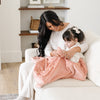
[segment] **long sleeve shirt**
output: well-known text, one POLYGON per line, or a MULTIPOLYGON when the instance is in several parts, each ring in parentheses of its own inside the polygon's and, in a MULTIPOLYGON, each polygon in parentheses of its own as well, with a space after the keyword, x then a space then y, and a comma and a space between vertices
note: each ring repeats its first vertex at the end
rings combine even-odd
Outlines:
MULTIPOLYGON (((64 49, 64 45, 65 41, 64 41, 62 36, 65 31, 69 28, 73 26, 74 25, 68 24, 67 27, 66 26, 63 30, 59 31, 54 32, 56 31, 52 31, 50 38, 45 48, 45 56, 50 56, 50 54, 53 50, 57 50, 57 47, 61 47, 59 48, 64 49)), ((82 41, 80 46, 79 46, 81 49, 82 54, 83 53, 88 49, 88 45, 85 39, 83 40, 85 41, 82 41)))

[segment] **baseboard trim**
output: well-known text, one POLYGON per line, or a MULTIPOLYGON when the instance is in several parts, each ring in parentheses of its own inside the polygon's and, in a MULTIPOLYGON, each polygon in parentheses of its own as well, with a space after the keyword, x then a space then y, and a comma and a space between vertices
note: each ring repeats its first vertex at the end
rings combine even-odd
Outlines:
POLYGON ((22 52, 20 51, 5 51, 1 52, 1 62, 4 63, 18 62, 22 62, 22 52))

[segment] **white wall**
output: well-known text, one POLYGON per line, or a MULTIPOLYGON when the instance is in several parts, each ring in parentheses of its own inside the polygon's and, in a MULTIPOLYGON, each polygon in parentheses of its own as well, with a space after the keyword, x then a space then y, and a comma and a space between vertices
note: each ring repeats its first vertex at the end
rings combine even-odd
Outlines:
POLYGON ((2 0, 2 2, 0 6, 0 29, 1 45, 1 59, 3 63, 6 62, 20 62, 22 59, 21 49, 20 42, 20 38, 18 34, 20 33, 20 13, 18 9, 20 6, 20 1, 18 0, 2 0))
POLYGON ((70 7, 70 10, 68 12, 68 16, 67 14, 68 20, 69 22, 82 28, 85 30, 93 31, 95 33, 100 35, 100 0, 68 0, 68 7, 70 7))

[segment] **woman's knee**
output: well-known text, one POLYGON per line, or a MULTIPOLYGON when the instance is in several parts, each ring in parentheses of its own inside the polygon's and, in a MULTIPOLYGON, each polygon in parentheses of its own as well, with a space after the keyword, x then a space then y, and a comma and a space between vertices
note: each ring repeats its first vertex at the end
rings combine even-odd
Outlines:
POLYGON ((34 65, 34 62, 26 62, 24 63, 23 63, 20 65, 19 72, 22 72, 26 73, 30 72, 34 65))

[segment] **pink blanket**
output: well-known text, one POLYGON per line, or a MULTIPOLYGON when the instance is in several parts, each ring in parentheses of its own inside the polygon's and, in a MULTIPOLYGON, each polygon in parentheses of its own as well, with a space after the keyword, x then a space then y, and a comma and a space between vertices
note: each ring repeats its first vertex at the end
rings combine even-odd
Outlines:
POLYGON ((39 57, 35 57, 32 59, 34 59, 36 63, 34 67, 34 72, 33 70, 34 78, 35 78, 37 87, 41 87, 48 83, 52 82, 59 79, 65 78, 68 79, 66 78, 71 78, 79 80, 84 80, 86 79, 87 71, 86 65, 83 60, 84 59, 80 59, 78 63, 75 63, 71 61, 66 59, 63 57, 45 57, 47 58, 39 57))

